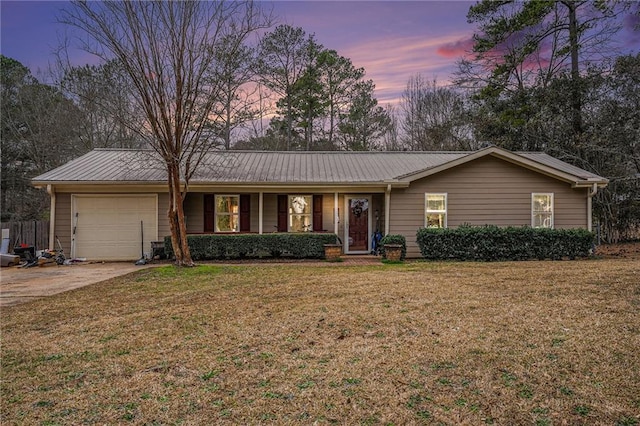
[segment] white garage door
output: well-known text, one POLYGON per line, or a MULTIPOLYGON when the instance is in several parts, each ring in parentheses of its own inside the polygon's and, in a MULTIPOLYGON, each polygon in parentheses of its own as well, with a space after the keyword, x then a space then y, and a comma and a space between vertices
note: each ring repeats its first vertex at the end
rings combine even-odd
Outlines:
POLYGON ((157 240, 157 195, 140 194, 142 195, 73 195, 72 225, 76 230, 72 256, 92 260, 133 260, 141 258, 142 250, 148 254, 150 250, 150 242, 157 240))

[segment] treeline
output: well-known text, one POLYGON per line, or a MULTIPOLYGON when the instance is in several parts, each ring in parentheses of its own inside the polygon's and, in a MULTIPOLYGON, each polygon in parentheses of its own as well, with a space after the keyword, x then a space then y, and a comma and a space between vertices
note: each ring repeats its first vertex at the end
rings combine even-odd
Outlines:
MULTIPOLYGON (((594 215, 607 242, 637 237, 640 226, 640 58, 638 51, 623 55, 610 48, 623 18, 638 17, 639 6, 630 2, 524 2, 510 3, 483 1, 471 7, 467 19, 476 26, 473 52, 461 59, 452 85, 444 86, 420 73, 410 78, 398 104, 381 106, 375 98, 375 84, 351 60, 324 46, 301 28, 278 25, 252 45, 228 32, 211 46, 213 58, 203 80, 210 86, 210 111, 198 128, 207 149, 327 150, 474 150, 491 143, 514 151, 542 151, 610 179, 610 185, 594 199, 594 215)), ((1 65, 2 89, 2 220, 28 220, 47 216, 48 195, 31 187, 28 180, 96 147, 148 147, 147 123, 133 94, 131 74, 115 59, 97 66, 61 67, 51 85, 39 82, 21 63, 3 56, 1 65)))

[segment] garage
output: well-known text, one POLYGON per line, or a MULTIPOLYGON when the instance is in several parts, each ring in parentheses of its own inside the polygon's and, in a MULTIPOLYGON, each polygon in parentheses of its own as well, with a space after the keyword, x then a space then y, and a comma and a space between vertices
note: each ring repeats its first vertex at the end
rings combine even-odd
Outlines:
POLYGON ((90 195, 72 195, 72 229, 75 229, 75 235, 72 234, 72 257, 90 260, 134 260, 140 258, 143 246, 145 253, 149 254, 151 241, 156 241, 158 237, 158 230, 157 195, 153 194, 127 195, 90 195))

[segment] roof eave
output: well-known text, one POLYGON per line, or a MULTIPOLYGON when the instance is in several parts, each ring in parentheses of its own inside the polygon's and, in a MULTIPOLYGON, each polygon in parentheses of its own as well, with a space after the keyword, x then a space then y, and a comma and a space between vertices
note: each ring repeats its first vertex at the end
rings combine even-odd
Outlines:
POLYGON ((32 180, 31 183, 33 187, 39 188, 43 188, 49 185, 56 186, 64 185, 68 186, 75 185, 149 185, 149 186, 162 184, 166 184, 166 181, 162 180, 163 181, 79 181, 57 180, 32 180))
POLYGON ((609 179, 604 178, 600 179, 588 178, 588 179, 576 181, 572 185, 573 188, 592 188, 594 184, 598 186, 598 188, 603 188, 607 186, 609 182, 609 179))
MULTIPOLYGON (((410 183, 394 180, 387 181, 342 182, 331 182, 327 181, 311 182, 241 182, 209 181, 193 181, 189 183, 189 188, 193 190, 199 190, 222 187, 226 188, 275 190, 283 188, 298 188, 302 189, 309 188, 374 188, 383 191, 389 184, 393 187, 408 187, 410 183)), ((50 185, 54 187, 58 186, 71 187, 106 186, 145 186, 149 187, 166 186, 166 181, 72 181, 52 180, 50 181, 32 181, 32 185, 37 188, 45 188, 50 185)))

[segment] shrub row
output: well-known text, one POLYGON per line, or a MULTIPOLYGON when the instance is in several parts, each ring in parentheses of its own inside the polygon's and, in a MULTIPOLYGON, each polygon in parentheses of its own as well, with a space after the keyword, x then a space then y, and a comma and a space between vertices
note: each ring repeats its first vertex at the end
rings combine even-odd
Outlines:
MULTIPOLYGON (((221 234, 189 235, 187 239, 192 259, 196 261, 201 260, 277 257, 306 258, 324 258, 324 244, 335 244, 337 240, 337 235, 329 233, 270 233, 268 234, 221 234)), ((172 247, 171 239, 168 235, 164 240, 165 250, 169 258, 174 258, 174 253, 172 247)))
POLYGON ((402 246, 401 252, 401 256, 400 260, 404 260, 406 256, 406 238, 402 235, 390 235, 384 236, 381 240, 380 245, 381 245, 380 249, 380 253, 383 259, 386 259, 386 255, 384 247, 385 244, 398 244, 402 246))
POLYGON ((589 256, 594 244, 594 234, 584 229, 549 229, 545 228, 484 226, 480 227, 463 226, 453 229, 420 228, 417 233, 417 241, 423 258, 435 260, 446 260, 450 259, 474 261, 520 260, 537 259, 542 260, 547 259, 559 260, 566 257, 570 259, 589 256))

